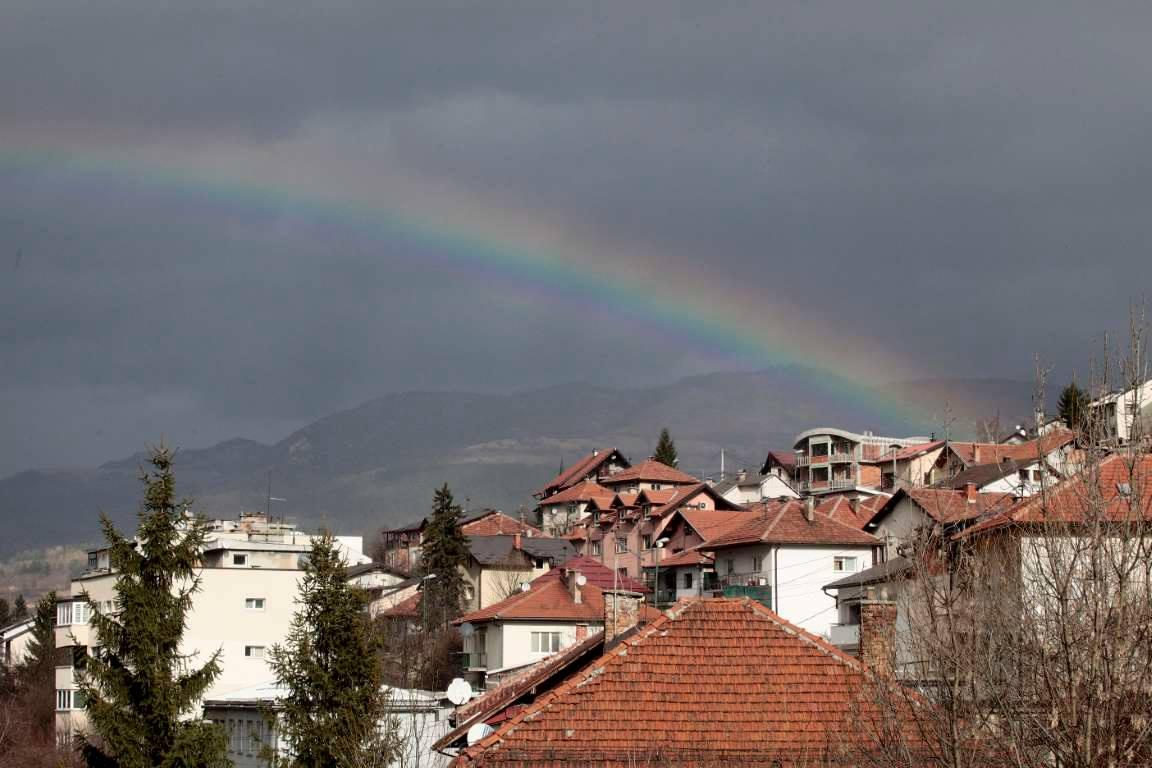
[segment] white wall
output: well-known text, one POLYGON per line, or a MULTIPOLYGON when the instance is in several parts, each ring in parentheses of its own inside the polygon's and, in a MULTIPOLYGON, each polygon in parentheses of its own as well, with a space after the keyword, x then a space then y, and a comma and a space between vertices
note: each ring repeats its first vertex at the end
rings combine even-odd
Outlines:
MULTIPOLYGON (((577 640, 577 623, 573 622, 504 622, 500 625, 499 640, 501 647, 501 657, 499 668, 513 667, 533 663, 549 656, 551 652, 532 652, 531 632, 560 632, 560 650, 575 644, 577 640)), ((602 623, 586 623, 587 634, 592 634, 603 628, 602 623)), ((496 668, 489 655, 489 669, 496 668)), ((490 628, 490 642, 495 639, 490 628)))
POLYGON ((822 586, 872 566, 872 547, 799 547, 785 546, 777 551, 777 566, 773 576, 776 581, 773 596, 777 611, 784 619, 818 635, 829 637, 831 625, 838 622, 835 598, 824 593, 822 586), (856 571, 834 571, 834 563, 837 556, 856 557, 856 571))

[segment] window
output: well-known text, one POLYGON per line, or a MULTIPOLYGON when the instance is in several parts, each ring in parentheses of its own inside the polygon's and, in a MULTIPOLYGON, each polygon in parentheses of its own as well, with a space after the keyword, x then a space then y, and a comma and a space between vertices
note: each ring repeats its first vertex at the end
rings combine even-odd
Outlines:
POLYGON ((600 518, 600 513, 598 510, 592 512, 591 519, 593 525, 599 524, 600 518))
POLYGON ((644 534, 642 537, 642 545, 643 549, 648 550, 652 549, 652 538, 651 534, 644 534))
POLYGON ((663 486, 659 483, 652 483, 651 485, 651 489, 654 490, 661 490, 663 486))
POLYGON ((838 556, 834 558, 833 570, 837 572, 855 572, 857 569, 857 562, 858 558, 846 556, 838 556))
POLYGON ((72 709, 72 690, 68 689, 56 689, 56 709, 59 711, 64 711, 72 709))
POLYGON ((263 611, 265 608, 265 598, 245 598, 245 609, 252 610, 263 611))
POLYGON ((623 537, 616 537, 616 553, 628 553, 627 539, 623 537))
POLYGON ((57 603, 57 617, 56 622, 58 626, 68 626, 72 624, 72 611, 73 603, 69 602, 57 603))
POLYGON ((761 571, 762 562, 762 558, 759 556, 754 556, 753 559, 753 567, 752 569, 755 574, 761 571))
POLYGON ((84 692, 78 689, 72 692, 72 708, 78 710, 86 708, 86 700, 84 692))
POLYGON ((87 570, 91 571, 97 569, 98 565, 98 556, 96 552, 91 552, 87 554, 87 570))
POLYGON ((726 559, 727 573, 730 575, 735 573, 735 560, 730 558, 726 559))
POLYGON ((232 562, 233 566, 246 566, 248 563, 248 554, 232 554, 232 562))
POLYGON ((245 646, 244 651, 245 657, 252 658, 264 658, 265 646, 245 646))
POLYGON ((531 648, 533 653, 554 653, 560 650, 560 632, 531 632, 531 648))
POLYGON ((590 551, 593 556, 600 556, 602 553, 602 545, 600 541, 591 541, 590 544, 590 551))
POLYGON ((72 624, 87 624, 89 619, 89 605, 85 602, 75 602, 73 605, 73 611, 72 624))
POLYGON ((683 589, 693 589, 693 574, 690 570, 683 573, 683 589))

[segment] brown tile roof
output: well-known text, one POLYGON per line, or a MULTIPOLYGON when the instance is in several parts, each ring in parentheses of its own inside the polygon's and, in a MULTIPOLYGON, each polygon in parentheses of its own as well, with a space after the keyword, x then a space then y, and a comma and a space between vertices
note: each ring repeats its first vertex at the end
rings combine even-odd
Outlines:
POLYGON ((884 494, 868 497, 858 500, 854 510, 851 500, 842 496, 826 497, 817 507, 816 511, 839 522, 861 530, 865 527, 888 500, 891 496, 884 494))
POLYGON ((1006 510, 972 527, 965 534, 970 535, 1011 525, 1038 525, 1048 523, 1076 523, 1092 518, 1110 522, 1152 520, 1152 455, 1143 455, 1134 460, 1122 454, 1115 454, 1104 459, 1097 465, 1089 467, 1045 492, 1022 499, 1006 510))
POLYGON ((654 507, 651 513, 652 517, 662 517, 681 508, 698 495, 703 493, 711 498, 715 507, 722 510, 736 511, 746 509, 741 505, 728 500, 716 493, 714 489, 706 483, 699 482, 690 486, 685 486, 675 489, 674 493, 668 500, 658 507, 654 507))
POLYGON ((1030 462, 1046 456, 1053 451, 1074 442, 1075 436, 1072 431, 1061 429, 1019 444, 978 443, 974 442, 951 442, 947 445, 965 465, 995 463, 1010 459, 1020 462, 1030 462))
POLYGON ((461 521, 460 528, 463 535, 474 536, 510 535, 518 532, 529 536, 542 537, 547 536, 541 530, 529 524, 498 511, 492 510, 461 521))
MULTIPOLYGON (((890 725, 887 709, 874 702, 877 679, 858 661, 750 600, 714 599, 684 603, 640 630, 513 715, 491 734, 460 754, 453 766, 556 766, 715 765, 748 766, 824 764, 841 749, 851 750, 853 759, 864 758, 882 728, 890 725)), ((898 722, 908 722, 904 735, 914 753, 924 745, 908 714, 897 713, 898 722)), ((895 695, 892 699, 903 709, 908 698, 895 695)))
POLYGON ((945 446, 948 442, 943 440, 929 442, 916 444, 902 448, 894 452, 882 455, 869 461, 879 463, 908 460, 945 446))
POLYGON ((973 501, 969 502, 966 490, 923 488, 914 488, 898 493, 894 500, 903 493, 920 507, 928 516, 941 523, 952 523, 969 521, 996 511, 1005 509, 1015 501, 1013 495, 1008 493, 976 493, 973 501))
POLYGON ((839 545, 874 546, 880 543, 877 538, 855 527, 839 522, 826 514, 814 511, 813 518, 810 522, 805 515, 805 502, 800 500, 790 500, 785 502, 773 501, 759 503, 754 511, 759 512, 745 522, 701 546, 705 550, 760 543, 816 545, 839 545))
POLYGON ((415 594, 384 610, 376 615, 380 617, 393 618, 405 618, 414 619, 420 616, 421 601, 422 593, 416 592, 415 594))
POLYGON ((660 561, 660 568, 669 568, 702 565, 712 565, 715 559, 713 555, 701 551, 698 546, 675 554, 667 558, 660 561))
POLYGON ((538 506, 595 500, 601 508, 609 506, 615 497, 616 493, 591 480, 584 480, 540 501, 538 506))
POLYGON ((680 514, 684 519, 700 536, 705 541, 709 541, 758 516, 758 512, 748 511, 681 509, 680 514))
POLYGON ((626 482, 664 482, 672 484, 695 484, 701 482, 696 478, 653 459, 649 458, 639 464, 613 475, 605 480, 608 484, 613 485, 626 482))
POLYGON ((551 480, 537 493, 542 496, 557 490, 561 490, 582 480, 597 470, 607 460, 618 453, 616 448, 611 448, 591 452, 570 467, 561 472, 551 480))
POLYGON ((557 578, 560 570, 567 569, 578 571, 587 578, 588 583, 604 589, 611 589, 616 588, 644 592, 649 592, 648 588, 640 582, 628 577, 615 581, 612 570, 595 559, 584 555, 578 555, 562 563, 557 569, 553 569, 536 579, 557 578))

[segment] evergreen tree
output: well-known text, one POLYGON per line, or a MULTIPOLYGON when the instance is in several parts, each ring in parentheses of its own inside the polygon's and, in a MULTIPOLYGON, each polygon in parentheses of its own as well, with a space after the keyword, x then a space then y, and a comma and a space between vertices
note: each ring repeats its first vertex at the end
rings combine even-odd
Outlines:
POLYGON ((446 482, 435 494, 432 514, 426 526, 420 559, 420 570, 422 575, 436 577, 425 580, 422 585, 422 616, 426 624, 425 629, 442 628, 459 615, 463 604, 465 584, 462 569, 467 565, 469 554, 467 542, 460 529, 461 508, 455 502, 446 482))
POLYGON ((653 458, 657 461, 671 467, 676 467, 678 460, 676 447, 674 442, 671 437, 668 428, 663 428, 660 434, 653 458))
POLYGON ((7 600, 3 598, 0 598, 0 627, 5 627, 10 623, 11 615, 11 609, 7 600))
POLYGON ((122 536, 104 515, 100 521, 110 549, 110 563, 118 578, 114 587, 116 612, 108 615, 93 606, 89 627, 96 632, 97 643, 77 684, 86 702, 89 732, 78 738, 82 753, 89 768, 212 768, 229 765, 224 734, 220 729, 197 718, 185 719, 197 709, 204 692, 220 673, 219 650, 199 666, 179 650, 194 592, 198 590, 199 555, 207 530, 207 520, 185 514, 186 502, 175 501, 171 451, 162 446, 150 453, 150 468, 140 477, 146 488, 135 540, 122 536))
POLYGON ((38 730, 42 739, 51 740, 54 729, 55 647, 54 624, 56 612, 56 594, 53 590, 37 601, 31 636, 26 655, 17 669, 17 676, 22 687, 31 692, 30 705, 33 726, 38 730))
POLYGON ((18 621, 27 618, 28 614, 28 608, 24 596, 21 594, 16 597, 11 615, 11 621, 18 621))
POLYGON ((1083 428, 1089 404, 1088 395, 1073 381, 1062 390, 1057 404, 1058 414, 1061 419, 1070 429, 1079 430, 1083 428))
POLYGON ((286 768, 348 768, 389 764, 398 746, 395 722, 387 717, 385 707, 388 697, 382 682, 382 674, 364 605, 363 593, 345 580, 345 564, 330 533, 314 539, 301 584, 298 605, 285 645, 272 647, 269 664, 287 693, 281 702, 279 730, 291 757, 279 761, 286 768))

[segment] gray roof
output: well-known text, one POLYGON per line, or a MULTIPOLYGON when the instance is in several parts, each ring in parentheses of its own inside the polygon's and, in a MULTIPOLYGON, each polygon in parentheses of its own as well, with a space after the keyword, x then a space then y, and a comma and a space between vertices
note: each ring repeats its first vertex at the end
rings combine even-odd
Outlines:
POLYGON ((379 562, 371 562, 363 564, 347 566, 345 570, 345 574, 348 579, 368 573, 379 572, 391 574, 403 578, 407 578, 409 574, 398 569, 379 562))
MULTIPOLYGON (((505 562, 513 548, 514 535, 490 535, 488 536, 471 536, 467 537, 471 554, 481 565, 493 565, 505 562)), ((522 550, 531 557, 547 559, 554 564, 561 563, 577 554, 568 540, 546 537, 531 537, 522 535, 520 538, 522 550)))
POLYGON ((979 488, 1016 473, 1022 465, 1009 458, 1000 463, 980 464, 971 466, 963 470, 949 480, 939 483, 937 487, 953 489, 962 489, 970 482, 979 488))
POLYGON ((894 577, 904 573, 912 567, 912 562, 904 557, 897 557, 826 585, 822 589, 835 589, 855 587, 888 581, 894 577))

